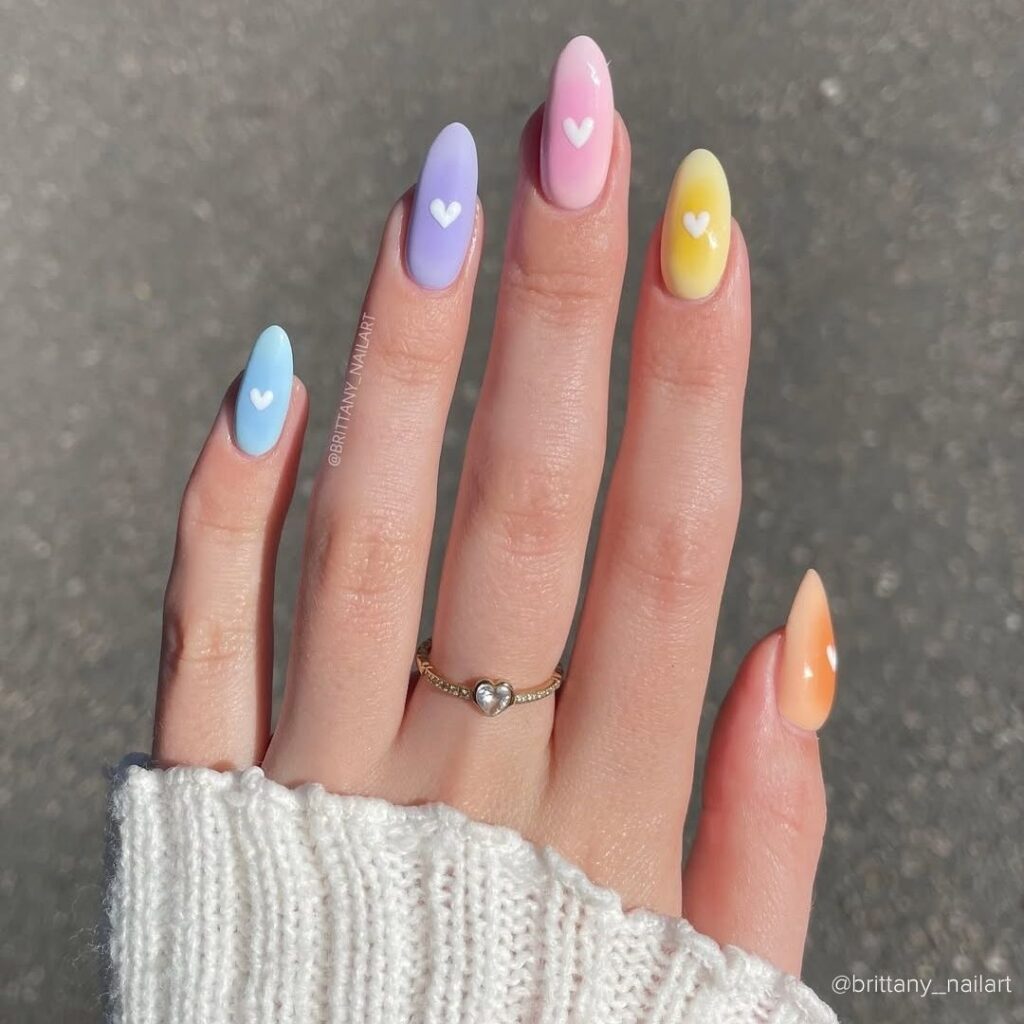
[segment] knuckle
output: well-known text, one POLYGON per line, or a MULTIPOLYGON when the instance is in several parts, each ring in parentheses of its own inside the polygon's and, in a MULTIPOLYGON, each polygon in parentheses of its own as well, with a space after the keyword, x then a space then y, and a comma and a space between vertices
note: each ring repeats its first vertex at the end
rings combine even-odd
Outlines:
POLYGON ((185 545, 199 540, 221 542, 235 546, 248 545, 258 540, 264 531, 265 517, 258 505, 236 490, 228 491, 200 478, 190 481, 183 496, 179 517, 178 536, 185 545))
POLYGON ((408 584, 411 569, 420 557, 425 542, 418 531, 398 517, 376 512, 365 512, 346 518, 344 524, 324 523, 312 530, 308 562, 309 584, 317 595, 328 595, 331 602, 340 605, 344 611, 358 612, 365 622, 367 616, 388 616, 399 592, 408 584))
POLYGON ((459 355, 457 346, 453 343, 450 329, 444 322, 418 321, 414 324, 398 318, 380 338, 377 347, 379 362, 388 379, 400 385, 411 386, 435 386, 455 373, 459 355))
POLYGON ((543 322, 558 325, 568 324, 587 325, 595 319, 595 310, 602 309, 609 296, 610 287, 604 275, 594 273, 586 268, 528 265, 520 259, 512 258, 507 262, 503 284, 502 299, 515 311, 528 310, 543 322))
POLYGON ((738 517, 739 501, 738 485, 727 483, 723 482, 701 487, 697 498, 692 499, 684 506, 656 512, 649 505, 625 515, 617 532, 616 557, 632 578, 632 585, 647 597, 662 605, 677 605, 683 600, 717 593, 725 572, 738 517))
POLYGON ((718 344, 715 338, 701 338, 687 344, 680 344, 679 338, 667 333, 650 336, 635 351, 637 377, 647 384, 689 401, 699 399, 712 408, 723 405, 742 387, 742 367, 738 365, 732 345, 718 344))
POLYGON ((705 779, 701 818, 711 827, 728 827, 726 823, 740 820, 757 822, 762 834, 777 848, 820 849, 827 825, 827 806, 820 770, 810 771, 801 763, 800 767, 768 774, 743 770, 737 773, 709 773, 705 779))
POLYGON ((784 837, 796 845, 817 848, 822 843, 826 827, 827 813, 821 777, 813 778, 789 778, 783 785, 761 785, 759 794, 762 813, 775 833, 784 837))
POLYGON ((172 679, 184 674, 194 675, 198 672, 213 675, 232 668, 251 657, 254 637, 251 629, 237 626, 224 619, 192 610, 189 606, 172 602, 165 605, 161 654, 161 676, 172 679))
POLYGON ((597 475, 586 459, 550 454, 528 455, 524 453, 507 456, 471 471, 468 479, 473 513, 479 515, 499 537, 503 549, 510 558, 537 558, 555 554, 563 550, 581 530, 587 529, 597 475))

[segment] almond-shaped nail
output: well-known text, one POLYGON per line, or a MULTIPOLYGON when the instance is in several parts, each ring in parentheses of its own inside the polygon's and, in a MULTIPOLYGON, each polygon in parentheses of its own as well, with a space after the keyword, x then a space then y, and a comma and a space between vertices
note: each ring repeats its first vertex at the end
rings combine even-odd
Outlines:
POLYGON ((608 173, 614 130, 614 104, 612 84, 606 59, 596 42, 587 35, 574 37, 563 49, 553 68, 544 115, 540 157, 541 184, 547 199, 556 206, 570 210, 582 209, 595 201, 603 190, 608 173))
POLYGON ((665 209, 661 241, 661 268, 665 285, 677 297, 693 300, 705 298, 717 288, 727 263, 731 233, 731 200, 727 178, 719 160, 707 149, 697 149, 690 153, 679 165, 673 181, 665 209))
POLYGON ((819 575, 812 569, 806 573, 798 589, 784 630, 783 647, 778 683, 777 698, 780 712, 793 726, 816 732, 828 718, 835 697, 837 658, 834 634, 826 591, 819 575))
POLYGON ((255 342, 241 380, 236 400, 234 427, 235 440, 241 450, 251 456, 263 455, 275 446, 282 432, 290 401, 293 379, 293 353, 286 331, 277 326, 270 326, 263 331, 255 342))
POLYGON ((473 136, 465 125, 456 122, 448 125, 438 134, 427 153, 415 191, 411 218, 407 234, 406 261, 409 274, 420 285, 429 289, 443 289, 453 282, 462 268, 472 236, 475 218, 478 177, 477 151, 473 136))

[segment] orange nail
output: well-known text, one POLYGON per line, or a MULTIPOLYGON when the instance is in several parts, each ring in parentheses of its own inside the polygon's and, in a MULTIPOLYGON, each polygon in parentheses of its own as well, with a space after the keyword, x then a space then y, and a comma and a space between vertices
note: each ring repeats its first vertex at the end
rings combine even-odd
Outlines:
POLYGON ((835 694, 837 657, 833 629, 826 592, 819 574, 812 569, 807 571, 798 589, 785 627, 782 660, 777 692, 779 711, 790 723, 805 730, 817 731, 828 718, 835 694))

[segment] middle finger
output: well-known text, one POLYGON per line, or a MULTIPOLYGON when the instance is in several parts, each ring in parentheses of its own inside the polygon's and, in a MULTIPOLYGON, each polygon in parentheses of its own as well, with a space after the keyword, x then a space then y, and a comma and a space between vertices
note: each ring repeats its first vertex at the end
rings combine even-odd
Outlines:
MULTIPOLYGON (((575 611, 591 519, 604 461, 610 355, 627 252, 629 149, 626 129, 615 113, 607 64, 594 40, 579 36, 568 44, 555 66, 548 103, 527 124, 522 140, 520 177, 509 230, 492 347, 471 432, 437 601, 432 660, 442 676, 464 685, 484 675, 509 680, 518 690, 542 685, 561 655, 575 611)), ((499 756, 506 745, 521 757, 524 738, 539 750, 549 737, 554 700, 519 707, 479 730, 479 711, 421 681, 413 696, 405 729, 413 750, 418 751, 442 730, 457 730, 445 749, 459 760, 499 756)))

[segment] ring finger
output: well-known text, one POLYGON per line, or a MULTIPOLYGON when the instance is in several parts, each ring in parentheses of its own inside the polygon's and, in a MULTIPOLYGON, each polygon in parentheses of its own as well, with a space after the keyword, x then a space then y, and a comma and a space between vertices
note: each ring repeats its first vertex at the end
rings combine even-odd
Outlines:
POLYGON ((289 784, 315 778, 333 790, 362 791, 394 737, 402 719, 421 606, 434 515, 438 465, 445 424, 464 345, 479 254, 482 220, 477 201, 477 160, 473 138, 464 126, 452 123, 439 134, 427 155, 414 196, 398 203, 387 223, 352 351, 338 409, 312 497, 295 628, 283 708, 265 764, 270 776, 289 784))
MULTIPOLYGON (((615 802, 624 821, 658 822, 663 832, 652 845, 666 851, 666 864, 677 863, 684 815, 690 791, 696 735, 740 502, 740 435, 750 336, 749 278, 746 249, 738 226, 731 219, 728 185, 721 165, 708 151, 699 149, 682 161, 671 190, 663 223, 649 251, 634 330, 630 388, 623 438, 609 488, 595 560, 573 656, 572 677, 558 716, 556 743, 570 791, 597 773, 610 773, 616 781, 607 798, 615 802)), ((663 872, 671 887, 657 896, 639 893, 640 898, 670 907, 678 902, 677 872, 663 872)))

